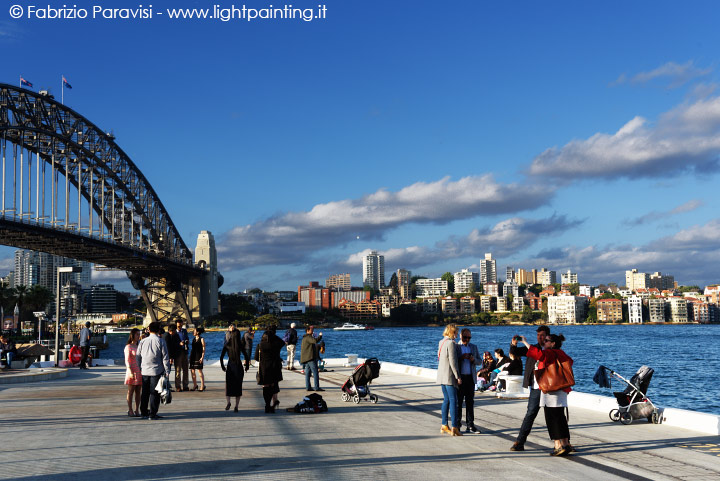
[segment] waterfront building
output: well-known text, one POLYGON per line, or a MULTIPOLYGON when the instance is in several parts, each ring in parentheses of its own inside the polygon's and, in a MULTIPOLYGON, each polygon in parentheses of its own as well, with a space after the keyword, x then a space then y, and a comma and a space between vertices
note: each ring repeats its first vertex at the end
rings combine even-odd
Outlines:
POLYGON ((505 279, 506 277, 506 282, 515 281, 516 281, 515 276, 515 271, 513 267, 511 266, 507 266, 506 269, 506 274, 505 279))
POLYGON ((286 301, 282 301, 279 305, 279 312, 282 314, 294 313, 298 313, 305 314, 306 310, 306 306, 304 302, 286 301))
POLYGON ((523 297, 519 296, 515 296, 513 297, 512 306, 512 311, 519 312, 524 310, 525 303, 523 297))
POLYGON ((650 322, 665 322, 666 318, 665 312, 666 310, 666 303, 665 299, 661 298, 651 298, 647 300, 648 306, 648 316, 650 322))
POLYGON ((372 251, 367 255, 363 257, 363 285, 366 287, 370 287, 376 291, 385 286, 384 269, 384 256, 377 253, 377 251, 372 251))
POLYGON ((500 283, 494 282, 483 283, 483 293, 491 296, 498 297, 502 292, 502 287, 500 283))
POLYGON ((668 298, 670 308, 670 312, 669 321, 676 323, 684 323, 688 322, 688 314, 687 301, 682 297, 673 296, 668 298))
POLYGON ((579 294, 588 297, 592 297, 593 295, 593 290, 592 286, 591 286, 583 284, 579 286, 579 294))
POLYGON ((525 296, 525 300, 530 308, 533 310, 541 310, 542 306, 542 301, 541 297, 537 296, 531 292, 528 292, 525 296))
POLYGON ((597 313, 597 318, 599 322, 622 322, 622 300, 618 299, 600 299, 596 301, 597 313))
POLYGON ((114 286, 110 284, 96 284, 91 287, 89 295, 87 312, 97 314, 103 313, 108 314, 117 313, 117 292, 114 286))
POLYGON ((506 297, 510 295, 517 297, 519 296, 519 287, 517 283, 513 280, 504 283, 502 287, 502 295, 506 297))
POLYGON ((518 285, 532 285, 536 284, 535 270, 529 271, 522 269, 518 269, 515 275, 515 279, 518 285))
POLYGON ((491 312, 495 310, 496 302, 496 298, 492 296, 488 295, 480 295, 480 312, 491 312))
POLYGON ((443 315, 456 315, 458 312, 458 304, 456 299, 452 296, 448 296, 441 299, 441 307, 443 315))
POLYGON ((540 298, 541 297, 545 297, 554 296, 556 293, 555 287, 551 285, 549 285, 539 293, 540 298))
POLYGON ((459 299, 460 309, 460 314, 474 314, 476 311, 476 304, 477 298, 470 296, 465 296, 459 299))
POLYGON ((410 286, 411 282, 411 271, 404 269, 398 269, 396 274, 398 287, 398 292, 400 296, 404 300, 412 299, 411 298, 410 286))
POLYGON ((650 285, 650 278, 649 274, 645 273, 641 273, 636 269, 632 269, 625 272, 625 285, 629 290, 633 291, 637 289, 646 289, 653 286, 650 285))
POLYGON ((507 304, 507 298, 503 296, 499 296, 501 297, 497 297, 496 304, 496 311, 504 312, 508 311, 507 304))
POLYGON ((349 272, 344 274, 333 274, 328 277, 326 281, 326 287, 330 288, 334 288, 342 290, 351 290, 351 281, 349 272))
POLYGON ((700 323, 706 324, 710 322, 710 315, 709 304, 705 302, 695 299, 686 299, 688 307, 688 318, 692 313, 692 321, 700 323))
POLYGON ((541 284, 544 287, 546 287, 557 282, 556 272, 549 270, 543 267, 537 274, 537 283, 541 284))
POLYGON ((438 297, 424 297, 422 300, 422 307, 423 313, 430 313, 430 314, 438 312, 438 297))
POLYGON ((548 322, 552 324, 575 324, 584 320, 587 314, 587 298, 581 296, 565 295, 551 296, 547 298, 548 316, 548 322))
POLYGON ((330 307, 331 298, 329 289, 319 285, 318 281, 311 281, 308 286, 298 286, 298 294, 297 301, 305 303, 306 309, 315 311, 328 310, 330 307))
POLYGON ((454 291, 457 293, 468 293, 476 290, 479 283, 479 274, 475 272, 472 272, 468 269, 463 269, 459 272, 454 273, 454 291))
POLYGON ((436 296, 437 297, 446 295, 448 290, 448 282, 439 278, 434 278, 432 279, 417 279, 416 284, 416 297, 420 298, 436 296))
POLYGON ((492 258, 492 253, 485 253, 485 258, 480 261, 480 281, 483 285, 487 283, 497 283, 497 279, 496 260, 492 258))
POLYGON ((642 313, 643 301, 641 297, 637 296, 631 296, 627 298, 628 308, 628 319, 630 323, 643 323, 643 318, 642 313))
POLYGON ((561 283, 564 284, 578 284, 578 277, 577 273, 574 273, 570 271, 572 270, 567 270, 567 272, 562 273, 561 276, 561 283))
POLYGON ((660 272, 655 272, 649 276, 649 287, 654 287, 660 290, 667 289, 675 289, 675 283, 674 276, 670 275, 664 275, 660 272))
POLYGON ((339 304, 339 308, 343 316, 350 320, 380 319, 382 311, 382 307, 379 301, 375 300, 361 301, 363 302, 356 303, 347 299, 342 299, 339 304))
POLYGON ((633 295, 633 290, 632 290, 628 288, 619 288, 618 290, 618 294, 619 294, 624 298, 626 298, 632 295, 633 295))
POLYGON ((330 305, 334 308, 339 308, 339 302, 344 299, 357 303, 371 300, 371 292, 361 289, 357 288, 349 291, 330 291, 331 299, 331 303, 330 305))

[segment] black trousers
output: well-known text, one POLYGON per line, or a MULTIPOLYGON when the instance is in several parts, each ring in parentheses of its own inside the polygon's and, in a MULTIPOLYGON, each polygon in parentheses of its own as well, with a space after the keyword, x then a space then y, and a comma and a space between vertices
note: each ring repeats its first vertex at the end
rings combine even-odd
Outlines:
POLYGON ((531 388, 527 406, 527 410, 521 426, 520 431, 516 440, 518 444, 524 445, 528 436, 529 435, 540 408, 540 397, 541 391, 538 389, 531 388))
POLYGON ((86 368, 87 366, 87 358, 88 360, 90 346, 88 345, 86 346, 81 346, 82 352, 82 357, 80 363, 80 368, 86 368))
POLYGON ((162 375, 162 374, 152 376, 142 376, 141 401, 140 406, 141 416, 152 416, 157 415, 160 403, 160 394, 155 389, 162 375), (149 405, 149 412, 148 409, 148 403, 149 405))
POLYGON ((565 413, 566 407, 544 407, 544 413, 550 439, 556 440, 569 438, 569 429, 565 413))
POLYGON ((249 370, 252 352, 252 348, 250 348, 242 351, 245 358, 245 371, 249 370))
POLYGON ((458 408, 459 418, 462 419, 462 413, 463 401, 465 402, 466 412, 465 419, 467 424, 474 423, 474 391, 475 389, 474 376, 470 375, 461 375, 462 382, 458 387, 458 408))

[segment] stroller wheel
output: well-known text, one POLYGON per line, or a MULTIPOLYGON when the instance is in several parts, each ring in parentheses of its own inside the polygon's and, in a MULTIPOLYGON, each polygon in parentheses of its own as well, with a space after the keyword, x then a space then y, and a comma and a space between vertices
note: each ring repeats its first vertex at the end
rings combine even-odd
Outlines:
POLYGON ((649 418, 649 421, 654 424, 659 424, 660 421, 658 412, 653 412, 649 418))
POLYGON ((632 423, 633 419, 630 413, 629 412, 625 412, 621 414, 620 418, 620 422, 625 425, 628 425, 632 423))
POLYGON ((359 404, 360 400, 359 394, 358 396, 357 394, 353 396, 352 399, 355 404, 359 404))
POLYGON ((350 396, 345 392, 343 392, 341 396, 342 401, 346 402, 350 400, 350 396))
POLYGON ((378 396, 374 394, 371 394, 370 397, 370 401, 373 403, 377 403, 378 401, 378 396))
POLYGON ((620 420, 620 413, 618 409, 612 409, 609 413, 609 418, 614 422, 616 422, 620 420))

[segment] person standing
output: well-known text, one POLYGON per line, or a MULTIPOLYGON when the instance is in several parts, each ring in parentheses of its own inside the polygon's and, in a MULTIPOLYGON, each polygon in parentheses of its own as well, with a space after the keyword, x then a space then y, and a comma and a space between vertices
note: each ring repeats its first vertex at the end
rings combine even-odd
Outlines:
POLYGON ((462 414, 463 400, 465 405, 466 432, 480 432, 474 424, 474 399, 476 368, 476 360, 480 358, 480 354, 476 345, 470 342, 471 337, 471 333, 469 329, 465 328, 461 332, 461 343, 457 345, 458 349, 458 355, 461 383, 458 390, 458 417, 461 418, 462 414))
POLYGON ((10 339, 8 334, 4 333, 0 337, 0 361, 5 361, 5 368, 11 368, 14 359, 16 355, 17 349, 15 343, 10 339))
POLYGON ((457 335, 457 328, 455 324, 448 324, 443 333, 443 339, 439 340, 438 358, 437 383, 441 385, 443 396, 443 402, 441 408, 441 434, 450 434, 454 436, 462 436, 460 429, 460 418, 458 404, 458 387, 462 382, 458 365, 457 347, 454 341, 457 335), (448 413, 452 422, 452 430, 448 424, 448 413))
POLYGON ((199 391, 205 391, 205 386, 203 368, 204 357, 206 346, 205 341, 202 335, 204 332, 204 327, 197 327, 194 332, 194 338, 192 344, 192 349, 190 357, 190 366, 193 383, 193 387, 192 390, 198 390, 196 375, 196 370, 200 378, 201 383, 199 391))
POLYGON ((244 338, 238 330, 233 330, 230 334, 228 341, 224 345, 220 355, 220 362, 222 370, 226 373, 226 396, 227 402, 225 410, 229 410, 231 406, 231 398, 235 397, 235 405, 234 412, 238 412, 238 406, 242 392, 242 386, 244 375, 242 363, 242 354, 244 351, 244 338), (224 363, 224 357, 227 352, 228 356, 228 362, 227 367, 224 363))
POLYGON ((142 381, 140 411, 143 419, 149 419, 154 420, 162 418, 157 414, 159 409, 160 399, 160 395, 155 389, 161 377, 165 375, 169 375, 170 369, 170 364, 167 346, 164 340, 158 336, 160 329, 160 322, 151 322, 148 327, 149 331, 149 336, 138 343, 136 354, 136 358, 141 370, 142 381))
MULTIPOLYGON (((539 404, 544 410, 546 423, 550 439, 554 441, 554 449, 550 454, 554 456, 564 456, 574 451, 569 441, 570 436, 568 424, 565 412, 568 406, 567 395, 572 389, 568 387, 553 391, 541 392, 539 404)), ((540 390, 538 384, 545 372, 546 367, 554 364, 558 361, 572 366, 573 361, 561 348, 562 344, 565 339, 562 334, 558 335, 551 334, 544 337, 544 349, 529 345, 525 338, 521 336, 521 340, 528 350, 527 357, 537 361, 537 368, 540 378, 535 380, 534 389, 540 390)))
POLYGON ((140 330, 134 327, 130 333, 128 341, 124 349, 124 354, 126 369, 125 383, 128 387, 128 391, 126 396, 128 408, 128 416, 140 417, 140 402, 142 382, 142 376, 139 364, 138 366, 136 355, 138 343, 140 339, 140 330), (133 411, 133 397, 135 402, 135 408, 133 411))
POLYGON ((255 359, 258 364, 258 376, 257 383, 263 386, 263 397, 265 401, 265 413, 274 413, 276 408, 279 404, 277 397, 279 390, 279 382, 283 379, 282 374, 283 362, 280 356, 281 349, 286 344, 275 333, 275 327, 271 326, 263 335, 255 353, 255 359))
POLYGON ((170 324, 166 333, 162 337, 165 341, 167 346, 171 367, 175 365, 175 377, 176 381, 175 385, 176 391, 181 390, 181 386, 178 381, 179 376, 175 359, 177 358, 180 351, 180 340, 177 334, 175 325, 170 324))
POLYGON ((245 372, 249 372, 250 362, 252 358, 252 354, 254 338, 254 329, 250 326, 243 336, 244 342, 244 347, 243 354, 245 358, 245 372))
POLYGON ((186 329, 182 327, 184 322, 180 319, 176 319, 176 330, 179 341, 179 347, 177 355, 174 362, 175 364, 175 385, 177 391, 189 391, 189 386, 188 371, 189 367, 188 362, 188 356, 190 347, 189 336, 186 329))
POLYGON ((82 351, 82 356, 80 364, 80 369, 88 369, 87 362, 89 353, 90 345, 90 341, 92 334, 90 328, 91 323, 87 321, 84 328, 81 331, 79 337, 79 345, 82 351))
POLYGON ((228 328, 225 334, 225 338, 224 343, 225 345, 229 340, 231 336, 233 331, 235 331, 236 328, 234 323, 230 323, 228 326, 228 328))
POLYGON ((301 357, 300 361, 304 368, 306 388, 307 391, 325 391, 319 385, 318 361, 319 357, 317 342, 316 338, 313 336, 314 328, 313 326, 307 326, 305 335, 303 336, 301 344, 301 357), (311 371, 314 379, 314 390, 310 386, 310 379, 311 371))
MULTIPOLYGON (((523 388, 529 388, 530 392, 527 405, 527 410, 518 435, 510 450, 515 451, 524 451, 524 445, 531 431, 535 419, 540 409, 540 390, 535 388, 535 378, 534 374, 536 366, 536 360, 528 356, 528 347, 519 347, 517 344, 521 337, 519 336, 514 336, 511 342, 510 351, 517 360, 522 356, 527 356, 523 381, 523 388)), ((537 337, 537 344, 533 345, 538 349, 543 349, 545 337, 550 335, 550 330, 546 325, 541 325, 536 329, 537 337)))
POLYGON ((294 365, 296 346, 298 339, 298 335, 295 329, 296 325, 293 321, 290 326, 290 327, 286 332, 283 340, 285 341, 287 349, 287 370, 295 370, 294 365))

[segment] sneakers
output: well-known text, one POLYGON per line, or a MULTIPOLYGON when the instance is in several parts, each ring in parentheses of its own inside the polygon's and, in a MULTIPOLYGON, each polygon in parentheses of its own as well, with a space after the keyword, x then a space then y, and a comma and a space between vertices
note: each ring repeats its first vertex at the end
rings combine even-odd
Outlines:
POLYGON ((466 432, 479 433, 480 433, 480 430, 473 424, 475 423, 467 423, 466 428, 466 432))
POLYGON ((524 445, 517 442, 514 442, 510 449, 512 451, 524 451, 524 445))

